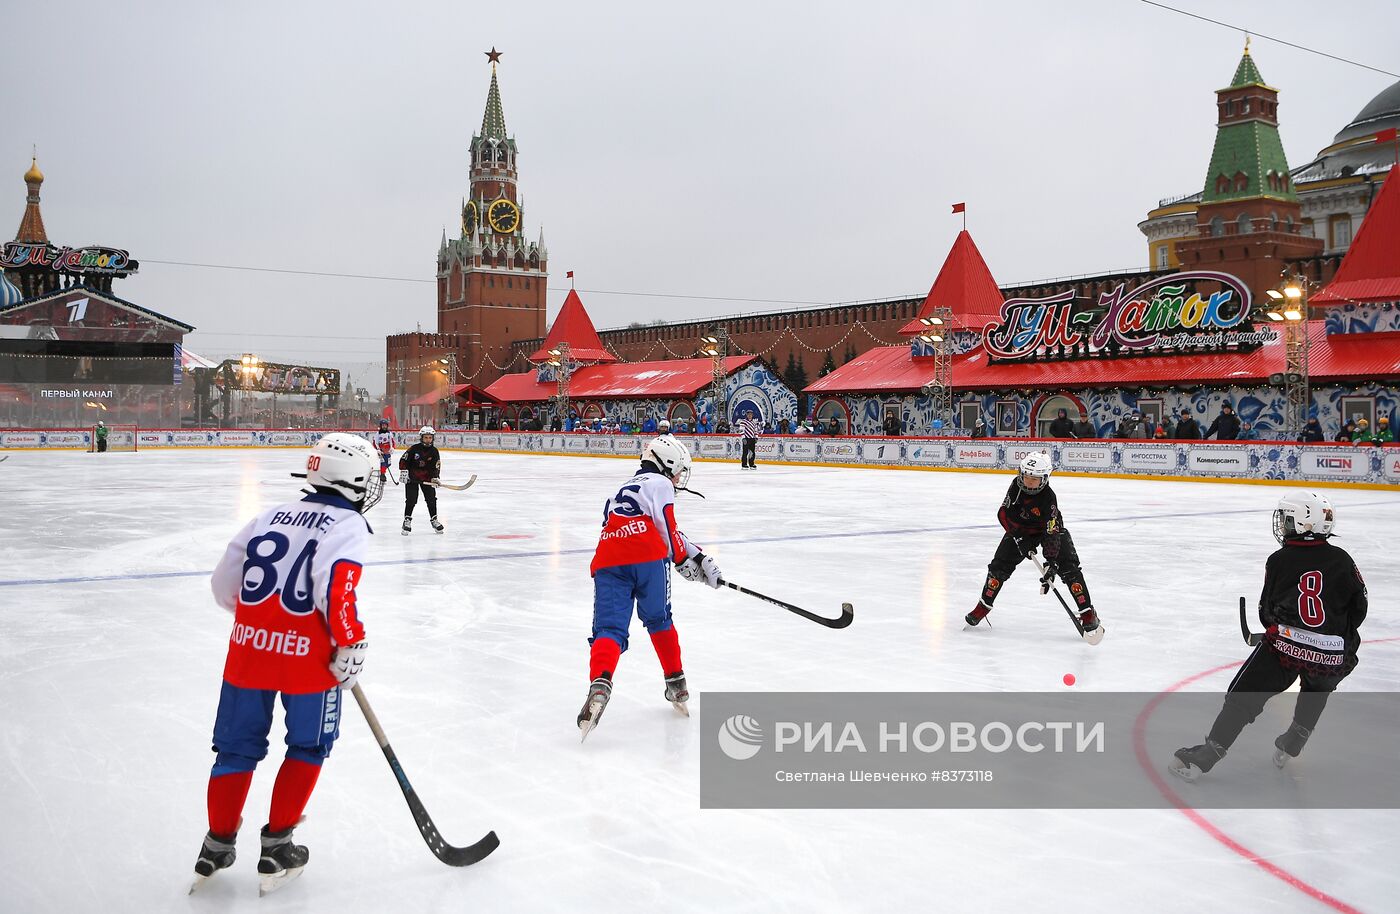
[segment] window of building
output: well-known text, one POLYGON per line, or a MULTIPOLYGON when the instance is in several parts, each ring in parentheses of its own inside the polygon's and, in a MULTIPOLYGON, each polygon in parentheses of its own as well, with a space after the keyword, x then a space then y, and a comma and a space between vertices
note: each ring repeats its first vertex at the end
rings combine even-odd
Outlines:
POLYGON ((1222 174, 1217 177, 1216 182, 1216 193, 1226 193, 1229 189, 1230 183, 1229 178, 1222 174))
POLYGON ((1245 98, 1242 103, 1242 112, 1246 114, 1250 112, 1251 108, 1251 99, 1245 98))
POLYGON ((1238 234, 1247 234, 1251 232, 1252 228, 1252 222, 1248 214, 1241 213, 1236 221, 1237 231, 1238 234))
POLYGON ((1348 247, 1352 239, 1352 224, 1350 215, 1344 214, 1331 218, 1331 247, 1335 249, 1348 247))
POLYGON ((1270 230, 1276 232, 1279 230, 1279 219, 1276 212, 1270 212, 1270 230))
POLYGON ((1035 437, 1044 438, 1050 437, 1050 425, 1057 417, 1059 409, 1065 409, 1068 418, 1072 421, 1076 421, 1083 412, 1079 403, 1064 395, 1056 395, 1045 398, 1035 418, 1035 437))
POLYGON ((488 276, 488 282, 487 280, 488 287, 494 288, 494 277, 488 276))
POLYGON ((508 277, 506 280, 506 284, 507 288, 513 288, 513 279, 508 277))
POLYGON ((975 427, 977 419, 981 417, 981 404, 976 401, 963 401, 958 405, 959 427, 964 433, 970 433, 975 427))
POLYGON ((1215 237, 1223 236, 1224 232, 1224 222, 1221 216, 1215 216, 1210 223, 1210 234, 1215 237))
POLYGON ((1340 417, 1340 424, 1350 421, 1358 424, 1360 419, 1365 419, 1370 427, 1374 428, 1376 421, 1376 398, 1367 396, 1343 396, 1340 401, 1339 413, 1340 417))
POLYGON ((1234 180, 1234 189, 1237 191, 1243 191, 1248 189, 1248 177, 1243 171, 1236 173, 1234 180))
POLYGON ((1158 269, 1165 269, 1169 267, 1169 246, 1166 244, 1162 244, 1157 247, 1156 265, 1158 269))

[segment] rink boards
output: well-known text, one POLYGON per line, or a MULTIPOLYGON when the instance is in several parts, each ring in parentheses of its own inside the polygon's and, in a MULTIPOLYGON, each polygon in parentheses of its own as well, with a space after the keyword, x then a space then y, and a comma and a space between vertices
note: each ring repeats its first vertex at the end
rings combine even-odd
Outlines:
MULTIPOLYGON (((1323 484, 1375 488, 1400 488, 1400 448, 1275 442, 1190 443, 1125 440, 1072 441, 1045 439, 1005 439, 767 436, 758 440, 757 457, 762 462, 807 465, 978 471, 1002 471, 1014 468, 1028 452, 1049 451, 1059 472, 1072 474, 1256 482, 1306 481, 1323 484)), ((531 433, 443 431, 436 436, 441 449, 637 458, 648 436, 569 433, 531 433)), ((330 430, 247 430, 141 429, 136 433, 138 448, 307 447, 330 430)), ((87 449, 92 441, 90 429, 0 429, 0 449, 87 449)), ((698 460, 738 460, 742 443, 736 436, 678 435, 698 460)), ((401 449, 417 439, 416 432, 398 432, 401 449)), ((369 437, 363 430, 346 430, 369 437)))

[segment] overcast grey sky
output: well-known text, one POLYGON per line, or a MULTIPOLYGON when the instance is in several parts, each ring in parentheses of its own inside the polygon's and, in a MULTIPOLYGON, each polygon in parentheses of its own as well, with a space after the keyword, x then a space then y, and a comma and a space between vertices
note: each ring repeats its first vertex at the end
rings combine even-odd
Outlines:
MULTIPOLYGON (((0 220, 19 225, 31 142, 38 145, 47 229, 56 243, 123 246, 144 263, 139 275, 119 283, 119 295, 198 326, 189 347, 214 359, 246 351, 342 366, 372 391, 383 391, 383 335, 434 324, 434 261, 442 227, 454 228, 467 183, 467 142, 480 123, 490 75, 483 50, 502 49, 500 76, 507 126, 518 140, 526 233, 544 230, 551 257, 550 318, 562 301, 570 268, 582 289, 824 302, 925 292, 961 224, 948 205, 967 201, 969 230, 1001 283, 1146 264, 1146 243, 1135 226, 1159 198, 1200 189, 1214 134, 1213 90, 1228 84, 1243 45, 1239 34, 1131 0, 946 2, 537 3, 47 3, 11 17, 0 59, 0 220), (301 277, 157 265, 155 259, 421 278, 422 284, 301 277)), ((1182 0, 1173 4, 1400 73, 1400 3, 1182 0)), ((1305 163, 1392 78, 1257 39, 1251 49, 1266 80, 1280 89, 1282 133, 1290 164, 1305 163)), ((599 327, 776 308, 747 302, 591 294, 583 297, 599 327)))

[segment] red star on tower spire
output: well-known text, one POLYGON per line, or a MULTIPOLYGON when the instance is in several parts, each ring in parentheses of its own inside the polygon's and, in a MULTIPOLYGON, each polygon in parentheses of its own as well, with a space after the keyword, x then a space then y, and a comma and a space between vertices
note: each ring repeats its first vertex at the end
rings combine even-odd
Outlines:
POLYGON ((498 63, 501 56, 502 56, 502 52, 497 51, 493 46, 491 50, 487 52, 484 52, 493 66, 493 70, 496 63, 498 63))

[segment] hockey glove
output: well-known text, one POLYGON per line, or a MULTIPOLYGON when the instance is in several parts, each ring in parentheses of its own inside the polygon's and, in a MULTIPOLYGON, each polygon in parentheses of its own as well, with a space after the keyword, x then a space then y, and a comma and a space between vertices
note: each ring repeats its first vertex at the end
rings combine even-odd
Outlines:
POLYGON ((328 668, 343 689, 351 689, 355 686, 357 679, 361 672, 368 646, 368 641, 361 641, 351 645, 336 647, 332 660, 328 668))
POLYGON ((1055 562, 1051 561, 1046 563, 1044 573, 1040 580, 1041 590, 1042 595, 1048 594, 1058 574, 1058 566, 1055 562))
POLYGON ((712 558, 702 553, 698 552, 675 567, 677 571, 684 579, 693 582, 705 582, 708 586, 718 589, 721 585, 721 574, 717 564, 712 558))

